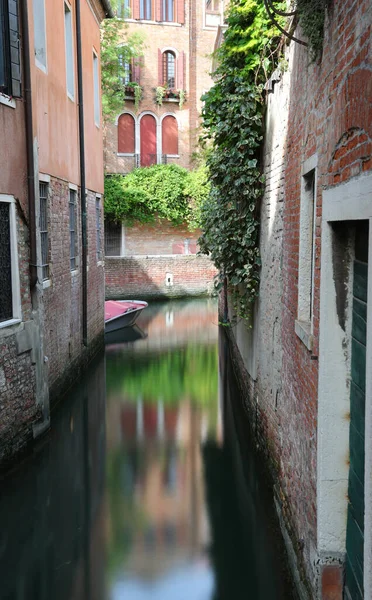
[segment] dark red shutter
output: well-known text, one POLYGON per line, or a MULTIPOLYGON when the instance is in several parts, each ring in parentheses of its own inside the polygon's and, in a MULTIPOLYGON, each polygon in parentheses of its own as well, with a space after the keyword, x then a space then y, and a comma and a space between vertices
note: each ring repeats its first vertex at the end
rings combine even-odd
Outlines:
POLYGON ((163 73, 162 62, 163 58, 162 53, 160 49, 158 49, 158 85, 161 86, 163 85, 163 73))
POLYGON ((162 154, 169 155, 178 155, 178 126, 177 121, 175 117, 169 115, 164 118, 162 122, 162 154))
POLYGON ((162 0, 155 0, 155 20, 159 22, 163 20, 162 15, 162 0))
POLYGON ((135 19, 140 19, 140 0, 133 0, 133 11, 132 18, 135 19))
POLYGON ((132 116, 128 114, 123 114, 119 117, 118 124, 118 153, 135 153, 135 124, 134 120, 132 116))
POLYGON ((181 24, 184 24, 185 22, 185 4, 184 0, 175 0, 177 8, 177 22, 181 24))
POLYGON ((132 64, 132 74, 133 82, 140 84, 140 70, 141 72, 140 59, 138 58, 134 58, 132 64))
POLYGON ((182 52, 180 52, 177 60, 177 86, 176 84, 177 89, 185 90, 186 89, 185 82, 185 54, 182 50, 182 52))

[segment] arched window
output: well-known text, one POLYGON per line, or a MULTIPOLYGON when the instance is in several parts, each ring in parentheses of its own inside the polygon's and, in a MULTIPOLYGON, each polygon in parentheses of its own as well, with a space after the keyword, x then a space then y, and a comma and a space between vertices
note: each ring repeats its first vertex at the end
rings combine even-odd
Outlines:
POLYGON ((157 164, 157 126, 155 118, 152 114, 145 114, 140 121, 140 164, 144 167, 157 164))
POLYGON ((133 117, 129 113, 125 113, 119 116, 118 123, 118 153, 131 154, 135 154, 135 122, 133 117))
POLYGON ((175 66, 176 60, 174 52, 170 51, 163 52, 162 60, 163 86, 170 88, 175 88, 175 66))
POLYGON ((162 122, 162 154, 167 155, 178 155, 178 126, 176 118, 170 115, 165 117, 162 122))

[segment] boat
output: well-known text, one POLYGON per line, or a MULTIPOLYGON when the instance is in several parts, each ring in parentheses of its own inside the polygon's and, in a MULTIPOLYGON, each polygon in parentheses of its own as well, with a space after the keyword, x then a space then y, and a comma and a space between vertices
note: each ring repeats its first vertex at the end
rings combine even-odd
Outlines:
POLYGON ((120 329, 133 325, 138 317, 141 311, 148 306, 147 302, 135 300, 109 300, 105 302, 105 333, 111 332, 120 329))

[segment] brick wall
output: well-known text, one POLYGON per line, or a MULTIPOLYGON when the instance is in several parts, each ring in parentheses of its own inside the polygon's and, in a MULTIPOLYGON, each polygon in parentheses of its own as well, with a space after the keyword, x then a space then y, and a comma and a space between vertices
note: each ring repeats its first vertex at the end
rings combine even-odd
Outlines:
POLYGON ((184 256, 128 257, 115 258, 106 256, 105 263, 105 287, 107 299, 118 298, 135 298, 140 299, 155 298, 197 296, 210 294, 213 290, 213 279, 216 271, 210 260, 206 257, 198 257, 194 255, 182 255, 184 256), (169 277, 172 281, 167 284, 169 277))
POLYGON ((188 245, 188 254, 194 254, 198 251, 197 241, 201 231, 190 232, 186 226, 179 226, 175 227, 171 223, 163 221, 161 224, 148 224, 142 225, 140 224, 125 228, 124 240, 124 253, 126 256, 143 255, 152 255, 187 254, 185 244, 185 240, 189 240, 188 245))
MULTIPOLYGON (((275 102, 268 100, 265 170, 266 174, 266 188, 261 210, 261 252, 263 261, 260 293, 253 330, 244 332, 239 328, 235 334, 247 377, 246 394, 254 413, 258 442, 269 457, 278 486, 278 500, 290 533, 297 567, 302 573, 306 598, 306 579, 311 588, 310 597, 322 598, 319 562, 317 525, 317 458, 319 320, 322 193, 325 188, 336 186, 358 177, 363 186, 363 174, 371 171, 372 131, 371 37, 372 6, 367 0, 335 1, 326 22, 323 57, 318 63, 310 63, 307 49, 292 43, 288 56, 289 68, 281 83, 274 86, 275 102), (313 316, 313 345, 310 351, 295 332, 295 322, 298 317, 298 281, 301 183, 303 163, 316 154, 317 158, 313 316)), ((332 598, 341 600, 342 592, 339 582, 332 598)), ((304 36, 299 29, 297 37, 304 36)))
MULTIPOLYGON (((63 381, 68 376, 71 369, 84 359, 86 351, 83 345, 82 330, 82 311, 81 234, 79 224, 77 234, 77 269, 70 271, 69 202, 69 186, 67 182, 52 177, 49 186, 49 236, 50 258, 50 285, 43 290, 45 329, 44 327, 45 353, 48 359, 49 383, 52 392, 52 397, 57 395, 64 386, 63 381)), ((87 197, 88 266, 88 344, 93 344, 103 332, 103 293, 104 283, 103 260, 103 219, 101 202, 101 243, 102 255, 101 259, 97 259, 96 230, 96 194, 88 190, 87 197)), ((77 206, 77 223, 80 223, 79 196, 77 206)))

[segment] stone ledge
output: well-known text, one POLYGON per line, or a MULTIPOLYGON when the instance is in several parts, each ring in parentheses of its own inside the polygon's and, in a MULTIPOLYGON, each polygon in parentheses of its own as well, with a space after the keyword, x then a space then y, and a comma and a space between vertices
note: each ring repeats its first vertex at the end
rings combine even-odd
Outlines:
POLYGON ((312 351, 313 347, 313 336, 311 333, 311 323, 303 321, 295 320, 295 333, 300 339, 309 351, 312 351))

